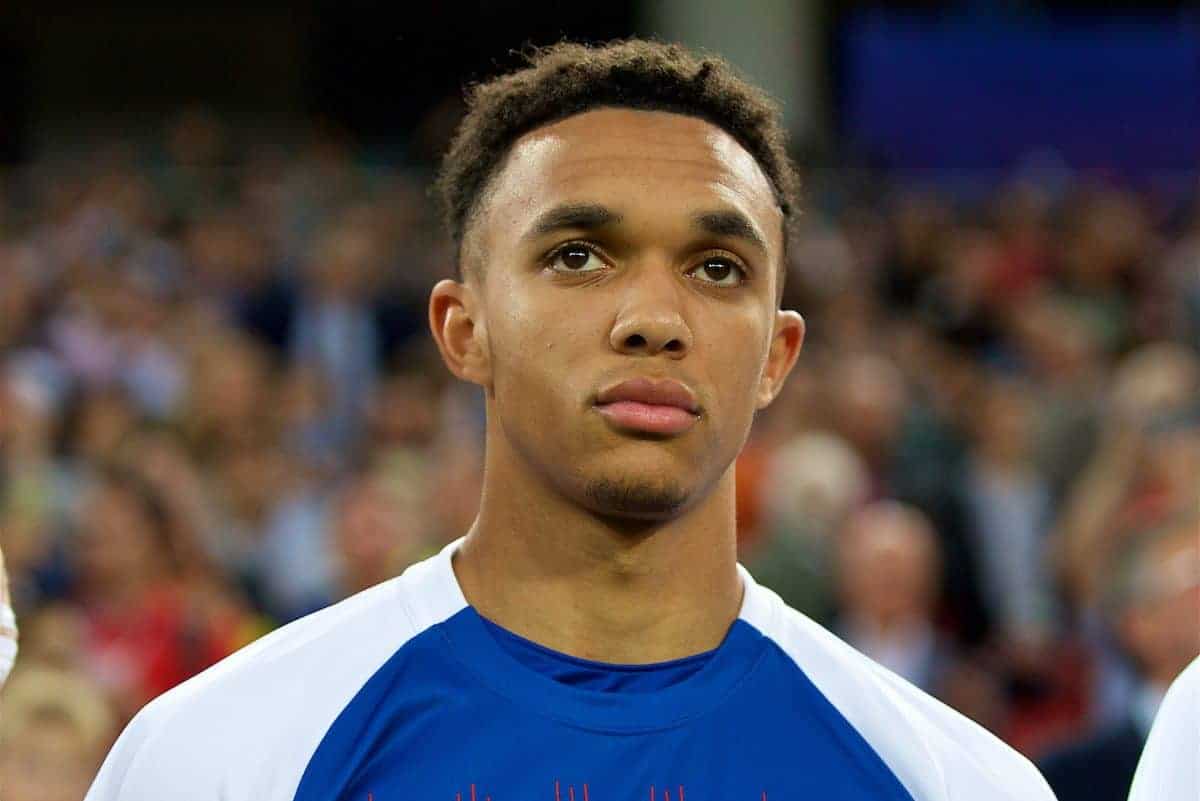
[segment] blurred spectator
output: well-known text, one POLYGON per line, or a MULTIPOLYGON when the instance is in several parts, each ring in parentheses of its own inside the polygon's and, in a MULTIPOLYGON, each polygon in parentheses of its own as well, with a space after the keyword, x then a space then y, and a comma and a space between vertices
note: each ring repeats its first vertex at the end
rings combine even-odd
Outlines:
POLYGON ((100 688, 81 675, 60 669, 29 663, 21 666, 14 674, 0 702, 0 781, 6 801, 78 801, 84 796, 104 756, 116 735, 119 723, 100 688))
POLYGON ((891 252, 887 258, 886 267, 881 274, 881 294, 890 306, 906 311, 912 311, 938 271, 939 261, 937 254, 943 238, 951 226, 950 213, 940 198, 928 193, 908 193, 899 198, 892 219, 894 230, 891 252))
POLYGON ((178 580, 181 558, 188 554, 173 537, 170 511, 152 487, 133 474, 117 468, 107 468, 98 475, 81 507, 77 545, 80 564, 79 598, 84 614, 85 629, 83 646, 90 670, 114 696, 121 719, 127 719, 149 700, 235 650, 241 643, 242 623, 235 608, 208 608, 191 605, 178 580))
POLYGON ((1165 257, 1165 268, 1162 272, 1163 281, 1159 288, 1162 294, 1161 299, 1164 307, 1161 322, 1163 329, 1159 336, 1169 336, 1173 330, 1196 351, 1200 351, 1200 202, 1192 212, 1191 225, 1165 257))
POLYGON ((1108 612, 1118 640, 1134 666, 1137 684, 1123 718, 1086 738, 1046 757, 1042 770, 1061 801, 1124 801, 1156 711, 1170 683, 1200 652, 1200 519, 1191 510, 1184 518, 1136 539, 1117 564, 1108 612))
POLYGON ((833 605, 830 570, 832 543, 847 514, 867 500, 869 489, 868 472, 857 452, 839 437, 827 432, 812 431, 799 434, 775 449, 766 467, 764 494, 765 513, 763 542, 756 545, 747 560, 747 566, 756 578, 776 590, 790 606, 823 621, 829 620, 833 605))
MULTIPOLYGON (((479 507, 484 407, 479 390, 450 379, 423 331, 428 288, 453 270, 454 255, 422 190, 429 176, 399 160, 385 166, 332 127, 313 124, 292 142, 265 141, 198 106, 173 119, 157 142, 115 141, 71 154, 48 152, 0 175, 0 536, 22 633, 22 658, 99 684, 116 719, 268 629, 389 577, 468 529, 479 507)), ((902 175, 854 168, 811 171, 784 302, 806 315, 810 339, 780 398, 760 415, 737 462, 738 543, 744 564, 798 608, 843 629, 852 641, 1034 756, 1073 737, 1135 729, 1170 667, 1169 603, 1143 591, 1172 572, 1138 533, 1159 528, 1196 508, 1200 444, 1200 206, 1083 174, 1026 172, 996 186, 910 185, 902 175), (1124 582, 1113 607, 1114 578, 1135 562, 1158 579, 1124 582)), ((65 722, 37 729, 23 758, 88 748, 65 722)), ((439 150, 439 115, 418 138, 421 153, 439 150)), ((1084 750, 1093 768, 1106 760, 1104 748, 1084 750)))
POLYGON ((870 353, 853 354, 833 366, 828 389, 835 429, 856 449, 867 465, 871 482, 871 494, 874 498, 888 491, 895 453, 909 401, 907 381, 896 365, 884 355, 870 353))
POLYGON ((839 584, 839 607, 836 622, 838 633, 855 648, 930 693, 937 694, 953 659, 947 643, 934 626, 933 614, 940 568, 937 540, 930 523, 918 510, 887 500, 867 506, 850 516, 837 542, 837 577, 839 584))
POLYGON ((926 280, 917 299, 920 315, 928 320, 931 328, 945 342, 958 347, 985 354, 994 346, 997 335, 989 293, 1001 260, 1000 244, 993 233, 965 228, 949 235, 939 255, 940 265, 937 275, 926 280))
POLYGON ((343 451, 355 445, 383 355, 372 298, 379 285, 382 255, 372 229, 363 223, 349 220, 327 232, 317 241, 314 254, 306 269, 304 290, 293 324, 290 344, 296 361, 317 371, 332 389, 330 412, 325 424, 329 427, 331 445, 343 451))
POLYGON ((410 564, 423 556, 422 541, 425 535, 423 518, 422 489, 417 483, 420 477, 411 475, 386 481, 383 477, 365 477, 354 482, 341 492, 336 503, 333 525, 338 567, 336 598, 344 598, 394 577, 410 564))
POLYGON ((966 475, 967 502, 981 570, 982 588, 994 618, 1005 636, 1025 643, 1040 643, 1050 636, 1051 619, 1049 578, 1045 567, 1046 533, 1051 521, 1052 506, 1049 491, 1032 460, 1033 428, 1033 398, 1026 388, 1016 383, 995 381, 986 387, 974 417, 973 445, 966 475))
POLYGON ((55 601, 41 606, 21 620, 22 635, 21 644, 23 661, 71 671, 88 672, 85 649, 86 623, 82 610, 75 604, 63 601, 55 601))
POLYGON ((1065 300, 1076 309, 1106 351, 1114 353, 1120 351, 1130 339, 1132 326, 1131 290, 1142 280, 1143 260, 1147 255, 1147 226, 1142 208, 1125 193, 1109 190, 1085 193, 1070 211, 1063 251, 1059 287, 1065 300))
POLYGON ((270 413, 271 382, 273 375, 270 360, 261 345, 248 336, 227 330, 223 330, 195 344, 192 355, 192 380, 185 412, 185 426, 192 448, 204 462, 235 449, 252 446, 271 439, 276 432, 275 421, 270 413))
POLYGON ((1160 521, 1195 501, 1200 451, 1200 356, 1181 345, 1161 343, 1145 346, 1125 357, 1113 377, 1110 406, 1097 450, 1065 506, 1059 526, 1064 575, 1075 601, 1085 608, 1093 607, 1102 591, 1101 580, 1120 541, 1120 532, 1136 530, 1160 521))

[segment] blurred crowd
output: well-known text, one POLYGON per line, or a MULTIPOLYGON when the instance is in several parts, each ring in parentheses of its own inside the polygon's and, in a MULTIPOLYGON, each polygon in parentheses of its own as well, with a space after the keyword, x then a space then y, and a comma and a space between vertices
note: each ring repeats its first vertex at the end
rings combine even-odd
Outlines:
MULTIPOLYGON (((150 143, 117 142, 0 171, 0 537, 21 632, 21 659, 0 700, 0 781, 7 801, 79 800, 119 728, 147 701, 271 629, 390 577, 464 532, 473 520, 481 481, 483 408, 478 392, 447 374, 425 329, 427 290, 455 267, 426 194, 427 169, 374 162, 336 134, 319 128, 287 146, 241 142, 211 114, 187 112, 150 143)), ((810 172, 784 303, 806 315, 810 338, 783 396, 759 417, 737 469, 740 558, 759 579, 869 655, 956 707, 1041 762, 1064 801, 1076 784, 1135 759, 1164 687, 1200 649, 1200 204, 1081 176, 1020 176, 984 192, 952 192, 855 170, 810 172)))

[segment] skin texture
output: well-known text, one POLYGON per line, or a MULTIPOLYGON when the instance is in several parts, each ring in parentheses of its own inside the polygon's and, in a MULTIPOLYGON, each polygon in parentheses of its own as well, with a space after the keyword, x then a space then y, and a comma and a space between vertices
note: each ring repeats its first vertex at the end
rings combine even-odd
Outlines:
POLYGON ((1122 615, 1119 625, 1127 649, 1134 655, 1146 680, 1164 691, 1200 652, 1200 568, 1200 548, 1196 536, 1199 521, 1191 517, 1159 540, 1150 545, 1140 557, 1140 595, 1122 615))
POLYGON ((736 571, 733 462, 746 440, 755 413, 775 398, 799 354, 805 327, 798 313, 777 309, 778 268, 783 255, 782 220, 768 180, 751 156, 721 129, 699 119, 662 112, 601 108, 538 129, 519 139, 485 194, 463 244, 465 282, 441 281, 430 295, 430 325, 445 362, 454 375, 484 387, 487 417, 485 476, 479 514, 453 564, 467 601, 483 615, 516 633, 565 653, 607 662, 648 663, 687 656, 719 646, 740 608, 742 590, 736 571), (655 435, 618 429, 594 409, 597 394, 606 386, 635 377, 679 380, 692 390, 701 407, 698 422, 680 435, 655 435), (536 223, 550 210, 564 206, 602 206, 620 218, 598 227, 576 226, 538 234, 536 223), (742 236, 697 223, 697 214, 733 212, 749 224, 742 236), (572 245, 566 255, 546 256, 571 241, 593 244, 593 256, 572 245))

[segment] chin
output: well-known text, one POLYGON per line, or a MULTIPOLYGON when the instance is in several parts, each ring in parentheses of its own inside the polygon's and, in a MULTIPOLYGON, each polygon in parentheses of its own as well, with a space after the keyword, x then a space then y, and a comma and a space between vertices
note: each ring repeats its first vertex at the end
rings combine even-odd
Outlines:
POLYGON ((584 489, 588 504, 596 513, 606 516, 647 521, 666 520, 677 516, 685 510, 694 498, 681 484, 659 480, 642 479, 628 476, 620 478, 600 478, 589 481, 584 489))

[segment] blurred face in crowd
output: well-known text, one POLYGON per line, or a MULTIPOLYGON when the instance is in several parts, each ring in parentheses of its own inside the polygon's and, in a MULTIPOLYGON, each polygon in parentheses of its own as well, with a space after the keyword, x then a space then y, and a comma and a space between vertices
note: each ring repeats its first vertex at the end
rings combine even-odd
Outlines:
POLYGON ((100 461, 107 454, 112 452, 120 442, 136 424, 136 414, 126 396, 118 391, 99 390, 89 392, 82 403, 77 441, 77 447, 81 456, 90 461, 100 461))
POLYGON ((80 552, 81 566, 88 581, 102 589, 138 585, 155 575, 160 564, 160 554, 153 523, 141 501, 130 489, 106 481, 93 489, 80 510, 80 552))
POLYGON ((462 246, 466 286, 460 312, 435 291, 431 306, 432 327, 457 374, 486 387, 490 450, 501 446, 553 490, 594 513, 643 520, 669 519, 706 495, 727 470, 744 443, 755 411, 771 402, 798 354, 804 326, 798 314, 778 310, 779 268, 783 254, 782 216, 769 181, 753 158, 724 131, 701 120, 677 114, 603 108, 574 116, 531 132, 519 139, 485 193, 462 246), (678 406, 658 431, 624 414, 634 406, 608 393, 634 378, 674 389, 678 406))
POLYGON ((1150 545, 1138 558, 1133 599, 1123 616, 1122 631, 1125 642, 1142 667, 1147 679, 1165 686, 1200 652, 1200 542, 1197 537, 1200 520, 1192 518, 1150 545))
POLYGON ((74 725, 65 717, 47 715, 29 722, 19 736, 8 739, 0 750, 0 787, 4 788, 4 801, 78 801, 85 795, 99 765, 98 755, 74 725))
POLYGON ((435 434, 438 422, 436 408, 430 400, 438 396, 435 388, 423 377, 416 375, 396 375, 382 381, 376 393, 370 414, 372 433, 377 442, 392 444, 412 443, 417 444, 428 442, 435 434))
POLYGON ((230 335, 227 339, 206 344, 196 354, 195 373, 196 377, 192 400, 194 413, 203 417, 209 426, 217 429, 221 435, 233 438, 231 432, 252 425, 263 410, 263 403, 269 395, 269 368, 265 355, 257 345, 248 339, 230 335))
POLYGON ((874 462, 889 452, 898 434, 907 402, 904 377, 896 365, 884 356, 869 353, 856 355, 834 365, 830 379, 831 388, 830 395, 834 423, 841 434, 865 456, 874 462))
POLYGON ((262 521, 288 486, 291 468, 283 451, 261 445, 249 445, 229 450, 220 463, 219 469, 221 490, 232 512, 244 521, 251 522, 262 521))
POLYGON ((8 247, 0 247, 0 274, 5 275, 5 292, 0 294, 0 349, 7 347, 16 341, 18 334, 26 329, 36 313, 35 303, 36 299, 35 286, 31 276, 32 271, 23 263, 29 259, 16 248, 8 247))
POLYGON ((342 562, 345 580, 358 590, 391 577, 415 551, 420 541, 421 527, 415 518, 419 510, 413 507, 419 502, 414 495, 412 505, 401 504, 397 496, 375 481, 365 480, 348 489, 340 500, 335 525, 335 543, 342 562))
POLYGON ((1006 465, 1020 463, 1028 454, 1032 442, 1033 406, 1026 389, 1017 385, 1000 383, 992 386, 983 398, 978 410, 977 423, 975 427, 976 445, 980 455, 991 462, 1006 465))
POLYGON ((1164 427, 1160 430, 1153 430, 1147 440, 1147 472, 1159 489, 1170 496, 1170 502, 1179 507, 1195 506, 1197 497, 1197 479, 1200 475, 1200 421, 1164 427))
POLYGON ((939 556, 935 536, 927 520, 918 512, 896 504, 884 502, 864 508, 850 517, 839 543, 839 569, 844 613, 848 618, 883 628, 928 620, 936 594, 939 556))
POLYGON ((307 269, 310 286, 325 299, 357 299, 367 294, 378 277, 379 265, 378 245, 371 231, 362 225, 350 225, 327 234, 317 246, 317 256, 307 269))
POLYGON ((258 237, 247 222, 236 214, 226 214, 200 220, 190 226, 184 240, 190 263, 197 272, 197 281, 204 286, 235 289, 252 289, 269 279, 270 265, 264 242, 258 237))

